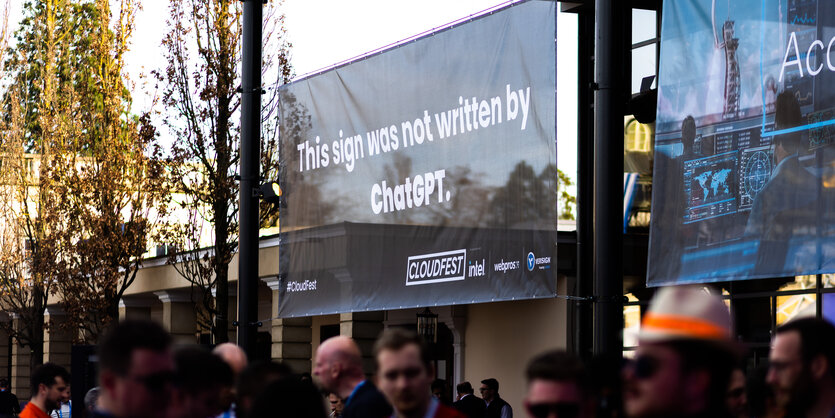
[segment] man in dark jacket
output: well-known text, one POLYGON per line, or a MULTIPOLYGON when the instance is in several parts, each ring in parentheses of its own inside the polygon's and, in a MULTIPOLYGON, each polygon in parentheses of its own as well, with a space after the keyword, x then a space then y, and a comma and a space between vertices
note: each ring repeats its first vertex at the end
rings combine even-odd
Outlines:
POLYGON ((20 411, 20 406, 18 398, 10 390, 8 379, 0 379, 0 418, 16 417, 20 411))
POLYGON ((513 414, 512 407, 504 400, 499 395, 499 382, 494 378, 487 378, 489 379, 482 380, 480 390, 483 398, 486 404, 486 418, 512 418, 513 414))
POLYGON ((486 406, 484 401, 474 395, 474 390, 470 382, 466 381, 457 385, 456 388, 458 395, 458 400, 452 405, 457 409, 471 418, 483 418, 485 414, 486 406))
POLYGON ((337 336, 324 341, 317 349, 313 375, 319 386, 326 391, 335 393, 345 401, 342 418, 368 418, 387 417, 391 415, 392 409, 383 396, 371 382, 366 380, 362 367, 362 359, 360 351, 356 343, 350 338, 346 336, 337 336))

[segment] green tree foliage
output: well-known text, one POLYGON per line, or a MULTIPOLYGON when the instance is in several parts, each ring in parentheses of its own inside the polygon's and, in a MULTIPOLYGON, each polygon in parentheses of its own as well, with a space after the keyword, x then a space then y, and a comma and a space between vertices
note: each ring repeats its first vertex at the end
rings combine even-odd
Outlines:
MULTIPOLYGON (((239 58, 241 54, 242 2, 234 0, 171 0, 169 7, 169 30, 163 41, 167 63, 166 69, 155 74, 163 86, 163 103, 166 108, 166 123, 176 139, 170 150, 173 177, 183 195, 179 202, 191 221, 172 230, 167 241, 183 251, 171 258, 172 264, 200 295, 199 326, 211 331, 216 343, 228 341, 229 311, 229 266, 236 248, 238 228, 238 184, 234 178, 239 171, 239 145, 240 135, 239 58), (210 251, 200 251, 203 246, 211 246, 210 251)), ((271 179, 277 179, 277 127, 275 123, 277 100, 275 86, 287 81, 293 73, 289 63, 289 45, 284 39, 283 18, 277 11, 278 1, 264 5, 263 78, 268 84, 262 110, 262 174, 271 179)), ((274 222, 277 218, 271 208, 261 218, 266 223, 274 222)))
MULTIPOLYGON (((129 114, 130 98, 124 73, 123 56, 128 49, 137 3, 130 0, 31 0, 24 4, 26 15, 16 33, 17 46, 10 51, 3 70, 14 81, 4 93, 3 154, 9 161, 9 173, 18 172, 17 179, 12 176, 4 184, 15 191, 13 211, 3 215, 20 219, 18 234, 27 235, 31 254, 24 259, 26 268, 23 280, 17 280, 21 292, 32 292, 44 297, 26 308, 43 310, 50 294, 57 294, 67 314, 68 325, 81 338, 92 342, 109 322, 117 318, 119 300, 134 279, 150 238, 158 232, 157 219, 164 216, 165 191, 162 160, 155 144, 156 135, 147 115, 139 117, 129 114), (115 16, 111 9, 112 3, 118 7, 115 16)), ((33 325, 30 337, 35 358, 41 354, 42 323, 33 325)))

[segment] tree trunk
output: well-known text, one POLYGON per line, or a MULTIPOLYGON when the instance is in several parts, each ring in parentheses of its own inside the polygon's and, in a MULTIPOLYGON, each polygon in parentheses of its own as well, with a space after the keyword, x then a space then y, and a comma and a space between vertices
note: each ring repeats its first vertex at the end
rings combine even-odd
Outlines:
POLYGON ((215 269, 216 285, 215 307, 217 314, 212 329, 215 344, 220 344, 229 341, 228 333, 229 321, 229 295, 228 272, 228 260, 232 258, 229 254, 228 233, 228 222, 226 216, 228 205, 225 201, 216 203, 216 210, 222 210, 222 212, 215 212, 215 235, 216 239, 215 250, 215 261, 214 265, 215 269))
POLYGON ((34 314, 32 317, 31 323, 26 327, 29 334, 30 348, 30 371, 43 363, 44 349, 43 345, 44 339, 44 318, 45 310, 43 294, 43 290, 38 286, 33 286, 33 304, 32 311, 34 314))

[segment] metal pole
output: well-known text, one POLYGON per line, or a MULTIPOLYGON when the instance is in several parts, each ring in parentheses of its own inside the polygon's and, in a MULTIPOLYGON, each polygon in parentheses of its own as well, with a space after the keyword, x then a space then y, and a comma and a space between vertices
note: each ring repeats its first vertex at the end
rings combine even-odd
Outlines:
MULTIPOLYGON (((594 183, 594 145, 592 140, 594 131, 594 119, 593 92, 590 87, 592 83, 594 71, 594 12, 589 9, 583 9, 578 14, 578 142, 577 222, 577 274, 575 295, 582 297, 591 297, 594 293, 593 285, 594 259, 593 249, 594 237, 593 233, 594 183)), ((591 359, 593 347, 593 304, 587 301, 575 301, 575 309, 573 337, 573 348, 576 354, 587 361, 591 359)))
POLYGON ((623 57, 624 51, 622 20, 629 11, 622 0, 595 0, 596 40, 595 63, 596 82, 595 113, 594 207, 594 288, 597 299, 594 310, 594 353, 615 356, 622 352, 623 305, 622 300, 622 205, 623 157, 623 109, 625 98, 622 92, 624 80, 622 76, 624 61, 623 57))
POLYGON ((242 83, 240 164, 239 251, 238 303, 238 343, 245 351, 250 358, 254 358, 257 328, 258 290, 258 250, 259 214, 258 199, 253 192, 260 184, 260 120, 261 96, 262 0, 243 0, 242 69, 242 83))

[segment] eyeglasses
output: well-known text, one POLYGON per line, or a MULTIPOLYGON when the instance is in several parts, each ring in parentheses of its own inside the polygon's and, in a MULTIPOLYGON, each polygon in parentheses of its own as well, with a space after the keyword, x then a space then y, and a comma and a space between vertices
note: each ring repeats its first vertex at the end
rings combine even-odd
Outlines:
POLYGON ((578 403, 564 402, 559 402, 555 403, 547 403, 525 404, 530 415, 535 418, 546 418, 552 415, 554 415, 560 418, 575 418, 579 416, 580 406, 578 403))
POLYGON ((660 368, 661 363, 659 359, 655 357, 647 355, 640 355, 632 362, 633 374, 636 379, 647 379, 652 377, 660 368))
POLYGON ((727 395, 728 398, 738 398, 745 394, 745 389, 743 388, 737 388, 728 392, 727 395))
POLYGON ((165 390, 168 383, 174 382, 175 378, 175 373, 168 371, 170 372, 160 372, 151 374, 144 376, 130 376, 129 378, 143 385, 148 391, 161 391, 165 390))

